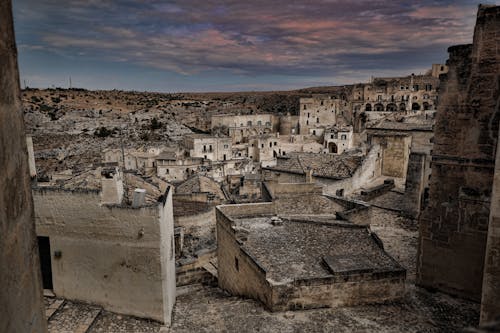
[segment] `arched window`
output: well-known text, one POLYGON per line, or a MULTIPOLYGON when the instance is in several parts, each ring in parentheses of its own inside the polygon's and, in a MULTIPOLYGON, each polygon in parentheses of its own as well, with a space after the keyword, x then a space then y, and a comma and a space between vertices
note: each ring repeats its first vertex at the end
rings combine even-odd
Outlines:
POLYGON ((401 111, 405 111, 406 109, 406 104, 404 103, 400 103, 399 110, 401 111))
POLYGON ((396 104, 392 103, 389 103, 386 108, 387 111, 397 111, 397 107, 396 104))
POLYGON ((365 109, 365 111, 372 111, 372 107, 371 104, 367 103, 369 104, 366 104, 365 109))
POLYGON ((375 111, 384 111, 384 107, 383 104, 379 103, 377 103, 376 105, 375 103, 374 110, 375 111))
POLYGON ((430 104, 428 102, 424 102, 423 105, 423 109, 426 110, 430 110, 430 104))
POLYGON ((420 105, 417 103, 412 103, 412 110, 415 111, 420 110, 420 105))

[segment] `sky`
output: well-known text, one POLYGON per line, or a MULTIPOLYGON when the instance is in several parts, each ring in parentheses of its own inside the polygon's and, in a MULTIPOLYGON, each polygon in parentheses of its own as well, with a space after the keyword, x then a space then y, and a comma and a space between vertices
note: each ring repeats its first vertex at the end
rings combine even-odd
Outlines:
POLYGON ((423 73, 434 63, 444 63, 447 58, 447 48, 452 45, 471 43, 478 3, 473 1, 427 0, 420 1, 338 0, 170 0, 14 0, 13 4, 19 66, 22 86, 45 88, 54 86, 68 88, 70 76, 73 87, 106 90, 112 89, 167 92, 288 90, 313 86, 338 85, 369 81, 372 76, 399 76, 423 73))

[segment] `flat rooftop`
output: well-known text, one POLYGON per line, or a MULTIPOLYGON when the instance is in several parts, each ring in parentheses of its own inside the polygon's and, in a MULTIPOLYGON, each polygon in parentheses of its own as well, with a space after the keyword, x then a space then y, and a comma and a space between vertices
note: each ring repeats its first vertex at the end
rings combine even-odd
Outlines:
POLYGON ((283 283, 301 279, 325 278, 337 275, 347 275, 363 273, 385 272, 404 269, 384 251, 366 226, 362 226, 343 221, 336 221, 334 217, 323 216, 317 219, 311 217, 309 220, 295 217, 280 217, 282 222, 273 223, 272 216, 266 217, 252 217, 235 219, 236 228, 248 233, 242 246, 259 264, 267 272, 266 278, 277 283, 283 283))

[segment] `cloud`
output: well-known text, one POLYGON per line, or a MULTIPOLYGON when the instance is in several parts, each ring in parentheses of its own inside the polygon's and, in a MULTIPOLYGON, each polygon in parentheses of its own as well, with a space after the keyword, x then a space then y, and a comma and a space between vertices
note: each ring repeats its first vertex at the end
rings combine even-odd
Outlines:
POLYGON ((42 48, 77 59, 83 55, 96 61, 123 61, 135 65, 176 72, 186 76, 219 71, 229 74, 255 76, 272 74, 308 77, 341 77, 348 81, 357 76, 359 70, 375 72, 386 70, 424 69, 437 61, 437 55, 445 56, 445 50, 449 45, 471 42, 476 6, 467 2, 426 0, 421 2, 367 0, 312 0, 299 3, 287 0, 222 1, 206 0, 174 0, 167 3, 158 0, 144 1, 137 0, 109 1, 66 0, 63 5, 57 0, 18 0, 15 7, 15 15, 21 52, 42 48))

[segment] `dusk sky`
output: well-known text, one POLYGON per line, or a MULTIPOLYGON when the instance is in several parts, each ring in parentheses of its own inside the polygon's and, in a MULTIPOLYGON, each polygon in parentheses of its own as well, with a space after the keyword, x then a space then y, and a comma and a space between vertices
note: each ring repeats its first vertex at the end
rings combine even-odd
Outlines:
POLYGON ((28 86, 44 88, 53 86, 68 87, 70 75, 74 86, 92 89, 115 89, 170 92, 189 91, 219 91, 286 90, 312 86, 345 84, 368 81, 371 76, 394 76, 423 73, 434 63, 443 63, 447 57, 447 47, 457 44, 471 43, 478 2, 468 1, 447 1, 310 0, 306 1, 278 0, 230 0, 226 1, 196 0, 157 1, 153 0, 15 0, 13 3, 21 82, 26 81, 28 86))

